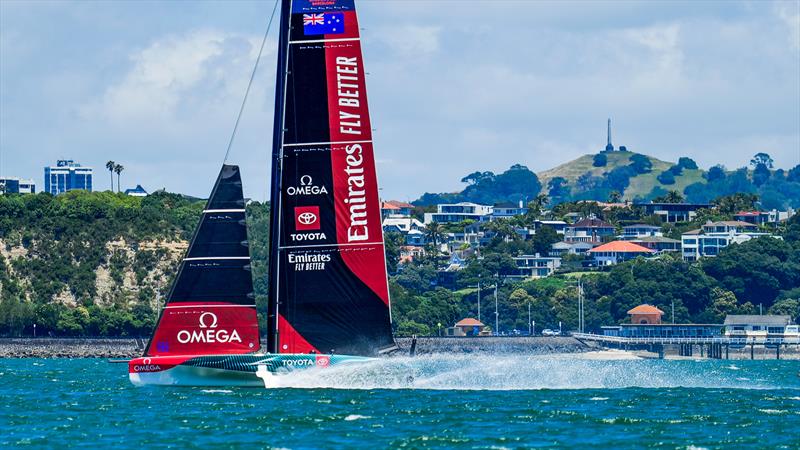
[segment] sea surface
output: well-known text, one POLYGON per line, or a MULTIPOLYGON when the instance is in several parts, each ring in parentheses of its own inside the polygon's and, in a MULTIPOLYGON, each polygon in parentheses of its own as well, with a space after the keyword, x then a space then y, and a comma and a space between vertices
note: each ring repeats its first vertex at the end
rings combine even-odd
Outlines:
POLYGON ((441 355, 379 361, 365 366, 314 370, 299 374, 279 389, 134 387, 127 380, 127 366, 96 359, 0 359, 0 448, 254 448, 480 448, 487 449, 539 447, 606 449, 629 448, 800 448, 800 361, 732 361, 592 360, 571 356, 499 356, 441 355))

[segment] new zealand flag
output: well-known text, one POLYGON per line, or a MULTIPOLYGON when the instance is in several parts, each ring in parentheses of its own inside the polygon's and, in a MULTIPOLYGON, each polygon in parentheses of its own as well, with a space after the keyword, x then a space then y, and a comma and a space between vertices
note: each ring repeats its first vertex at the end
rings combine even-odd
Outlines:
POLYGON ((344 13, 327 13, 321 13, 303 14, 303 23, 304 35, 315 35, 336 34, 340 34, 344 33, 344 13))

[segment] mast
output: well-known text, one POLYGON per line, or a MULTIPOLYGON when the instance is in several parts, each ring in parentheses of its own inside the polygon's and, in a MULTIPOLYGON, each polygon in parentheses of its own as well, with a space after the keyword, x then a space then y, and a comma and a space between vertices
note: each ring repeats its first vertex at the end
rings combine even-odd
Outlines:
POLYGON ((278 291, 280 258, 279 253, 281 230, 281 191, 282 157, 286 87, 286 80, 288 69, 288 52, 290 28, 291 6, 291 0, 281 0, 281 7, 279 35, 278 62, 276 72, 276 82, 273 137, 270 208, 270 239, 269 280, 267 340, 267 350, 271 353, 278 353, 278 310, 279 304, 278 291))

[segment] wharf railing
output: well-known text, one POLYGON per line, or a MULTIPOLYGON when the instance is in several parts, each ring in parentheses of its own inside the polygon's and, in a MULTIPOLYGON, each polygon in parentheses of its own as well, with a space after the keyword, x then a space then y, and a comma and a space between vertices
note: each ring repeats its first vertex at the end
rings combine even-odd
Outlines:
POLYGON ((731 346, 764 345, 795 345, 800 344, 800 337, 756 337, 752 336, 748 337, 723 336, 701 337, 684 337, 680 336, 672 337, 661 337, 639 336, 635 337, 602 335, 587 333, 572 333, 571 335, 577 339, 605 343, 636 345, 654 345, 658 344, 687 345, 722 344, 731 346))

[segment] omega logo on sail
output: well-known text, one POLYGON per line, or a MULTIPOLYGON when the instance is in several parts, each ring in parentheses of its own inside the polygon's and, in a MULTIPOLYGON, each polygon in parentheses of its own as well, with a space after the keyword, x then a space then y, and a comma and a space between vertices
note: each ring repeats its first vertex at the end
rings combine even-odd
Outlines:
POLYGON ((202 330, 180 330, 177 335, 178 342, 182 344, 193 343, 217 343, 242 342, 238 333, 235 329, 230 332, 224 329, 217 329, 218 325, 218 320, 216 314, 209 312, 203 312, 199 318, 199 327, 202 330))
POLYGON ((296 187, 294 186, 290 186, 286 189, 286 193, 291 196, 300 195, 310 195, 329 194, 325 186, 319 186, 313 185, 313 180, 311 176, 307 175, 303 175, 300 179, 300 186, 296 187))

